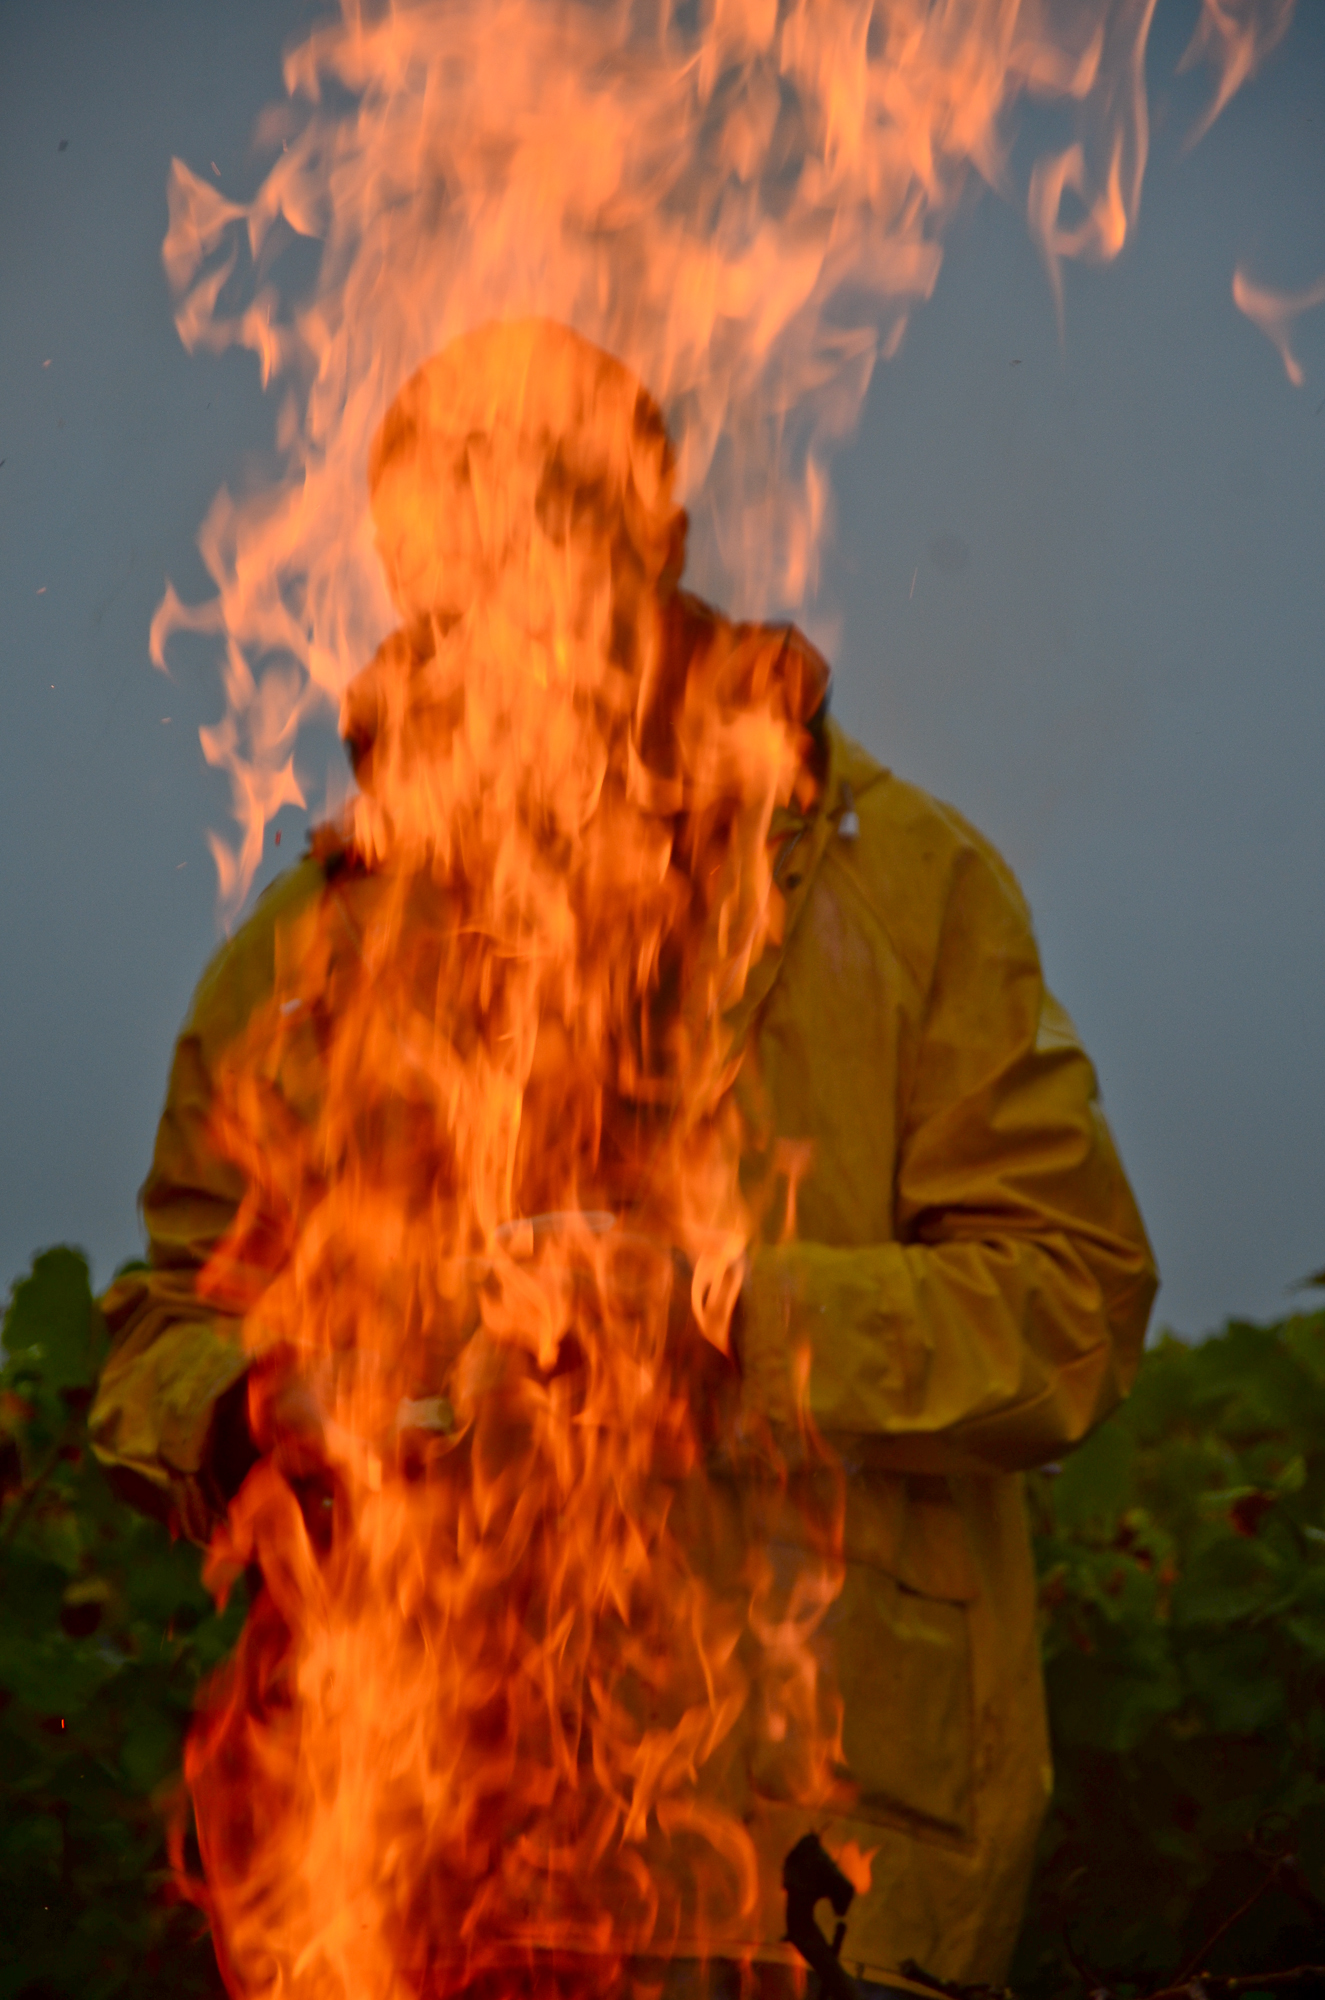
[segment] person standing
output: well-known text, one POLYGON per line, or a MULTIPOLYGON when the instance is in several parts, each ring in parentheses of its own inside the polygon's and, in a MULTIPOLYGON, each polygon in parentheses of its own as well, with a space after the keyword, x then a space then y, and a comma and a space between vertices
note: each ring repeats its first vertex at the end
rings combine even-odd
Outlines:
MULTIPOLYGON (((1027 905, 1008 867, 961 815, 888 772, 830 719, 827 664, 794 628, 736 625, 680 588, 686 518, 671 500, 671 456, 657 406, 623 366, 562 327, 531 320, 467 334, 421 370, 386 415, 370 470, 380 546, 404 622, 347 692, 341 724, 365 795, 383 785, 387 735, 411 728, 410 698, 488 577, 493 480, 514 526, 552 539, 596 625, 630 695, 630 781, 684 850, 680 713, 699 684, 773 702, 799 746, 800 771, 767 836, 780 914, 730 1014, 749 1185, 781 1188, 745 1261, 728 1360, 697 1349, 694 1378, 720 1429, 790 1438, 807 1418, 841 1470, 840 1585, 814 1636, 840 1700, 840 1810, 807 1816, 780 1768, 795 1750, 750 1742, 743 1782, 761 1879, 735 1958, 782 1960, 781 1858, 809 1827, 871 1859, 850 1919, 843 1962, 864 1980, 897 1984, 909 1959, 948 1980, 999 1980, 1012 1953, 1051 1777, 1022 1474, 1078 1445, 1127 1392, 1137 1367, 1158 1277, 1101 1108, 1095 1074, 1067 1015, 1046 989, 1027 905)), ((307 935, 307 914, 341 898, 349 930, 370 923, 382 870, 333 828, 265 896, 206 972, 179 1040, 144 1203, 150 1265, 119 1280, 103 1302, 115 1341, 91 1417, 95 1450, 124 1493, 207 1542, 257 1461, 275 1458, 309 1505, 330 1505, 318 1482, 323 1416, 311 1385, 291 1378, 255 1399, 242 1329, 291 1258, 290 1240, 253 1214, 251 1176, 217 1137, 216 1080, 307 935)), ((297 1119, 308 1075, 276 1090, 281 1115, 297 1119)))

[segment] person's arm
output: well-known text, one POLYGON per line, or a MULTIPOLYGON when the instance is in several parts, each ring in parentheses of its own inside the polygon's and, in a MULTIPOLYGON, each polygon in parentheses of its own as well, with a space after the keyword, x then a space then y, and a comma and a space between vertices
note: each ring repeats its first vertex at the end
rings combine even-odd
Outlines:
POLYGON ((223 1490, 247 1470, 244 1376, 248 1365, 237 1315, 219 1311, 197 1293, 198 1275, 235 1220, 244 1192, 242 1177, 208 1142, 211 1089, 199 1035, 185 1031, 177 1045, 152 1167, 141 1197, 149 1241, 150 1267, 128 1272, 114 1283, 101 1302, 114 1343, 89 1417, 93 1448, 116 1488, 136 1505, 167 1520, 193 1539, 204 1541, 231 1494, 223 1490), (220 1455, 213 1467, 214 1432, 220 1455))
POLYGON ((205 1541, 258 1454, 248 1429, 243 1318, 270 1281, 281 1253, 278 1233, 251 1216, 242 1231, 235 1229, 247 1191, 244 1175, 219 1146, 214 1128, 215 1067, 273 991, 277 927, 322 890, 322 870, 307 860, 267 891, 248 922, 219 952, 201 981, 176 1048, 151 1169, 140 1198, 148 1239, 149 1266, 124 1273, 101 1300, 113 1343, 89 1418, 93 1449, 120 1493, 198 1541, 205 1541))
POLYGON ((1157 1280, 1153 1257, 1099 1105, 1095 1076, 1066 1015, 1046 992, 1026 907, 1010 875, 987 849, 972 845, 955 866, 902 1129, 895 1194, 896 1242, 857 1248, 798 1242, 757 1252, 745 1288, 743 1337, 747 1406, 781 1424, 794 1422, 796 1354, 809 1357, 808 1408, 818 1427, 870 1461, 913 1472, 1009 1471, 1045 1462, 1081 1440, 1125 1394, 1136 1372, 1157 1280))

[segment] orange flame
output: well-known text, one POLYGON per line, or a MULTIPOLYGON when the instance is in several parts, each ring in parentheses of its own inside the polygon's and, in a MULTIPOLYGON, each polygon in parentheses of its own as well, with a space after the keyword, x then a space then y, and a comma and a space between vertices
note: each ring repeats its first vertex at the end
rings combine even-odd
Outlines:
POLYGON ((858 1894, 867 1894, 871 1885, 873 1860, 878 1848, 864 1850, 855 1839, 847 1839, 839 1845, 830 1841, 827 1848, 837 1865, 858 1894))
POLYGON ((1192 133, 1189 144, 1194 144, 1206 133, 1238 90, 1249 81, 1287 32, 1294 12, 1294 0, 1202 0, 1201 16, 1179 68, 1185 70, 1206 61, 1216 73, 1216 87, 1207 110, 1192 133))
MULTIPOLYGON (((172 164, 165 262, 186 347, 248 346, 282 399, 276 435, 285 470, 270 489, 239 502, 219 494, 201 541, 218 594, 200 621, 228 642, 227 715, 207 750, 231 775, 240 846, 219 856, 223 908, 233 915, 254 877, 266 818, 293 793, 286 778, 292 731, 319 701, 332 707, 389 622, 361 485, 370 437, 397 385, 452 335, 493 318, 540 313, 574 326, 628 363, 661 400, 678 446, 678 489, 697 520, 702 585, 737 589, 750 613, 800 603, 815 586, 817 551, 832 514, 827 455, 856 419, 877 357, 897 351, 913 305, 933 293, 945 226, 973 176, 1008 196, 1014 107, 1023 93, 1061 103, 1078 127, 1074 142, 1034 166, 1026 203, 1060 308, 1063 259, 1115 257, 1137 218, 1148 140, 1143 63, 1155 0, 710 0, 696 11, 655 3, 609 9, 580 0, 416 0, 372 17, 347 0, 341 22, 315 30, 286 60, 289 103, 262 119, 257 140, 275 159, 251 202, 233 202, 178 160, 172 164), (281 257, 297 237, 320 245, 316 280, 284 302, 281 257)), ((1208 61, 1216 74, 1208 124, 1286 30, 1293 0, 1206 0, 1185 62, 1208 61)), ((171 632, 200 624, 169 592, 153 626, 153 656, 160 665, 171 632)))
POLYGON ((1232 293, 1235 304, 1266 336, 1278 351, 1291 386, 1301 388, 1305 381, 1305 372, 1292 349, 1291 332, 1293 321, 1303 313, 1325 303, 1325 277, 1298 293, 1283 293, 1260 286, 1248 279, 1240 267, 1234 271, 1232 293))
POLYGON ((341 717, 362 786, 342 830, 334 885, 278 938, 275 986, 217 1075, 213 1137, 248 1189, 234 1226, 200 1279, 203 1295, 245 1319, 253 1429, 267 1449, 208 1556, 217 1589, 256 1562, 266 1585, 232 1666, 208 1695, 186 1759, 212 1912, 233 1991, 329 1995, 452 1992, 531 1963, 590 1991, 627 1955, 744 1950, 767 1929, 766 1879, 745 1812, 749 1731, 775 1746, 787 1795, 820 1806, 834 1796, 838 1716, 811 1641, 839 1586, 831 1519, 789 1577, 778 1575, 754 1521, 783 1482, 780 1452, 738 1409, 728 1330, 753 1222, 740 1188, 731 1011, 779 913, 769 823, 807 781, 802 722, 824 691, 821 664, 786 632, 709 626, 674 590, 685 548, 671 453, 657 408, 626 369, 555 323, 523 320, 456 341, 408 384, 375 437, 370 468, 378 547, 404 625, 349 688, 341 717), (295 1496, 320 1473, 322 1513, 295 1496), (292 1383, 303 1383, 304 1427, 290 1420, 292 1383))
MULTIPOLYGON (((972 173, 1006 190, 1012 105, 1025 89, 1067 104, 1080 136, 1031 173, 1028 209, 1060 302, 1063 258, 1115 256, 1135 220, 1145 159, 1144 54, 1154 0, 1064 6, 1044 0, 718 0, 702 11, 430 0, 317 30, 287 61, 291 104, 262 125, 276 158, 251 203, 234 203, 175 161, 165 258, 187 346, 251 346, 281 402, 282 477, 266 493, 214 502, 200 541, 217 598, 192 610, 168 591, 151 630, 156 664, 180 628, 224 640, 226 710, 203 749, 230 776, 241 843, 215 848, 226 909, 243 901, 272 812, 302 798, 297 735, 317 705, 336 704, 360 789, 318 846, 327 887, 276 929, 274 982, 217 1075, 213 1137, 247 1189, 236 1222, 201 1277, 203 1295, 244 1323, 252 1427, 264 1451, 208 1555, 218 1593, 254 1564, 265 1580, 235 1659, 204 1697, 186 1760, 218 1950, 234 1994, 317 2000, 477 1991, 607 1992, 630 1961, 778 1950, 777 1860, 762 1851, 757 1791, 804 1809, 842 1809, 840 1705, 815 1639, 840 1584, 841 1476, 810 1424, 779 1438, 743 1400, 731 1335, 748 1249, 779 1201, 742 1183, 738 1017, 750 973, 784 922, 770 834, 777 809, 812 804, 817 777, 806 723, 824 694, 823 662, 787 629, 725 624, 679 591, 690 504, 708 562, 760 609, 804 597, 831 511, 825 458, 939 271, 941 229, 972 173), (316 282, 288 309, 276 280, 295 236, 321 243, 316 282)), ((787 1233, 806 1156, 773 1148, 787 1233)), ((1225 81, 1236 40, 1209 33, 1225 81)), ((871 1857, 850 1849, 842 1866, 866 1884, 871 1857)))

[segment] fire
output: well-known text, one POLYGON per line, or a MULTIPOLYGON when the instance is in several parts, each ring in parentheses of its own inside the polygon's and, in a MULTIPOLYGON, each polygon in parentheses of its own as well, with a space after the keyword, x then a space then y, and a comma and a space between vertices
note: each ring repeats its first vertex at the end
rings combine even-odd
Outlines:
POLYGON ((1309 287, 1296 293, 1284 293, 1256 284, 1239 268, 1234 271, 1232 293, 1235 304, 1266 336, 1278 351, 1287 377, 1292 386, 1301 388, 1305 381, 1305 371, 1292 348, 1292 329, 1294 320, 1303 313, 1325 303, 1325 275, 1309 287))
MULTIPOLYGON (((1011 110, 1023 90, 1058 99, 1077 122, 1074 141, 1031 173, 1027 208, 1060 299, 1064 258, 1115 256, 1136 218, 1146 153, 1144 54, 1154 0, 1060 6, 1013 0, 721 0, 698 13, 504 0, 347 11, 288 58, 289 103, 262 126, 275 162, 247 205, 173 164, 166 260, 186 345, 251 347, 282 395, 277 485, 212 507, 201 541, 218 597, 190 611, 169 591, 152 629, 155 659, 181 626, 224 636, 227 712, 203 748, 231 777, 241 841, 214 845, 227 910, 248 891, 271 814, 304 795, 294 756, 304 718, 334 702, 360 789, 319 846, 328 886, 276 932, 274 980, 220 1076, 213 1139, 243 1173, 246 1200, 202 1287, 245 1324, 253 1427, 267 1449, 208 1554, 218 1592, 255 1563, 265 1582, 235 1661, 206 1696, 186 1765, 218 1947, 232 1992, 328 2000, 535 1986, 593 1994, 671 1956, 778 1954, 777 1857, 763 1853, 751 1769, 802 1808, 840 1807, 839 1704, 813 1638, 838 1586, 839 1475, 816 1436, 776 1437, 743 1400, 732 1335, 745 1258, 759 1233, 794 1225, 800 1158, 777 1156, 775 1190, 742 1180, 741 1004, 766 942, 781 932, 775 815, 814 797, 807 721, 824 692, 818 656, 783 630, 707 623, 678 593, 690 506, 707 561, 759 608, 804 598, 831 510, 825 458, 940 270, 942 227, 973 174, 1007 192, 1011 110), (321 243, 317 282, 285 311, 276 282, 294 236, 321 243)), ((1289 10, 1206 0, 1193 48, 1215 60, 1219 102, 1281 32, 1289 10)), ((852 1846, 841 1867, 867 1884, 870 1857, 852 1846)))
MULTIPOLYGON (((1155 0, 709 0, 697 9, 566 0, 420 0, 377 13, 345 0, 342 20, 317 29, 286 58, 287 101, 260 121, 256 144, 274 159, 251 202, 234 202, 179 160, 172 163, 164 259, 186 348, 248 347, 281 400, 276 439, 284 470, 271 486, 238 500, 218 493, 199 541, 217 596, 190 609, 169 588, 152 626, 152 658, 163 667, 170 635, 185 628, 224 636, 226 717, 202 738, 206 757, 229 775, 240 842, 213 841, 224 911, 238 910, 261 858, 264 827, 283 803, 304 803, 293 754, 304 718, 332 706, 393 618, 375 553, 362 482, 372 436, 398 386, 452 336, 494 318, 541 314, 571 325, 628 364, 664 407, 678 448, 678 488, 696 521, 700 587, 739 589, 746 612, 799 605, 814 585, 817 548, 832 517, 827 456, 857 418, 876 360, 897 351, 912 311, 938 282, 944 226, 974 180, 1011 199, 1016 106, 1026 93, 1061 109, 1073 137, 1034 165, 1026 210, 1061 304, 1063 260, 1115 257, 1136 222, 1148 148, 1145 57, 1155 0), (283 257, 297 238, 320 245, 316 282, 282 281, 283 257)), ((1293 0, 1205 0, 1183 66, 1206 62, 1215 80, 1202 131, 1284 35, 1293 0)))
POLYGON ((376 438, 371 473, 379 548, 404 625, 349 688, 343 717, 362 787, 345 825, 342 874, 278 948, 276 986, 219 1078, 215 1141, 242 1169, 249 1194, 202 1287, 229 1310, 247 1304, 254 1427, 276 1450, 245 1486, 209 1559, 217 1587, 256 1561, 267 1589, 190 1745, 188 1768, 211 1902, 236 1991, 329 1994, 453 1991, 531 1960, 594 1987, 627 1955, 743 1947, 760 1898, 760 1860, 742 1814, 744 1731, 756 1715, 811 1804, 831 1795, 831 1732, 806 1639, 835 1591, 829 1546, 781 1591, 755 1537, 733 1575, 716 1582, 705 1552, 733 1541, 717 1514, 753 1504, 779 1465, 769 1440, 739 1425, 729 1323, 753 1218, 740 1190, 730 1011, 778 913, 769 823, 804 781, 801 724, 820 691, 810 656, 757 632, 678 654, 670 589, 684 556, 671 453, 657 409, 624 368, 554 324, 508 323, 455 343, 406 387, 376 438), (316 1386, 333 1478, 323 1536, 295 1497, 302 1466, 276 1406, 291 1377, 316 1386))

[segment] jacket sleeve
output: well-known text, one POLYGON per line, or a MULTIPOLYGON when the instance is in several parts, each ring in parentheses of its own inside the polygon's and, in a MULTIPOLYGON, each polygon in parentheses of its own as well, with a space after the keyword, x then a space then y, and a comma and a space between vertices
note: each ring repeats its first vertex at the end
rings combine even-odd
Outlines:
POLYGON ((1011 874, 973 835, 953 865, 900 1128, 894 1199, 895 1241, 854 1248, 798 1241, 757 1252, 746 1285, 744 1339, 747 1408, 786 1426, 794 1422, 798 1378, 817 1428, 871 1463, 922 1473, 1010 1471, 1043 1463, 1082 1439, 1124 1396, 1136 1373, 1157 1281, 1153 1256, 1101 1110, 1094 1072, 1065 1013, 1046 991, 1027 910, 1011 874))
POLYGON ((148 1264, 119 1277, 101 1301, 113 1342, 89 1417, 92 1449, 123 1496, 197 1540, 205 1542, 246 1466, 242 1390, 232 1394, 250 1362, 242 1341, 243 1316, 273 1276, 270 1261, 252 1251, 261 1246, 262 1230, 235 1231, 249 1190, 243 1173, 216 1143, 213 1116, 218 1062, 274 988, 277 927, 288 912, 307 902, 322 880, 315 863, 306 862, 269 889, 250 919, 220 951, 203 976, 176 1048, 150 1171, 140 1199, 148 1237, 148 1264), (199 1285, 208 1267, 223 1267, 224 1283, 199 1285))
POLYGON ((247 1363, 238 1319, 218 1312, 197 1294, 198 1275, 235 1220, 244 1191, 238 1171, 212 1151, 206 1136, 210 1089, 199 1035, 186 1032, 177 1045, 151 1170, 142 1193, 142 1209, 149 1236, 149 1266, 120 1276, 101 1302, 114 1341, 89 1418, 93 1449, 119 1492, 135 1504, 170 1521, 191 1538, 204 1542, 224 1504, 210 1460, 210 1439, 216 1402, 243 1376, 247 1363))

